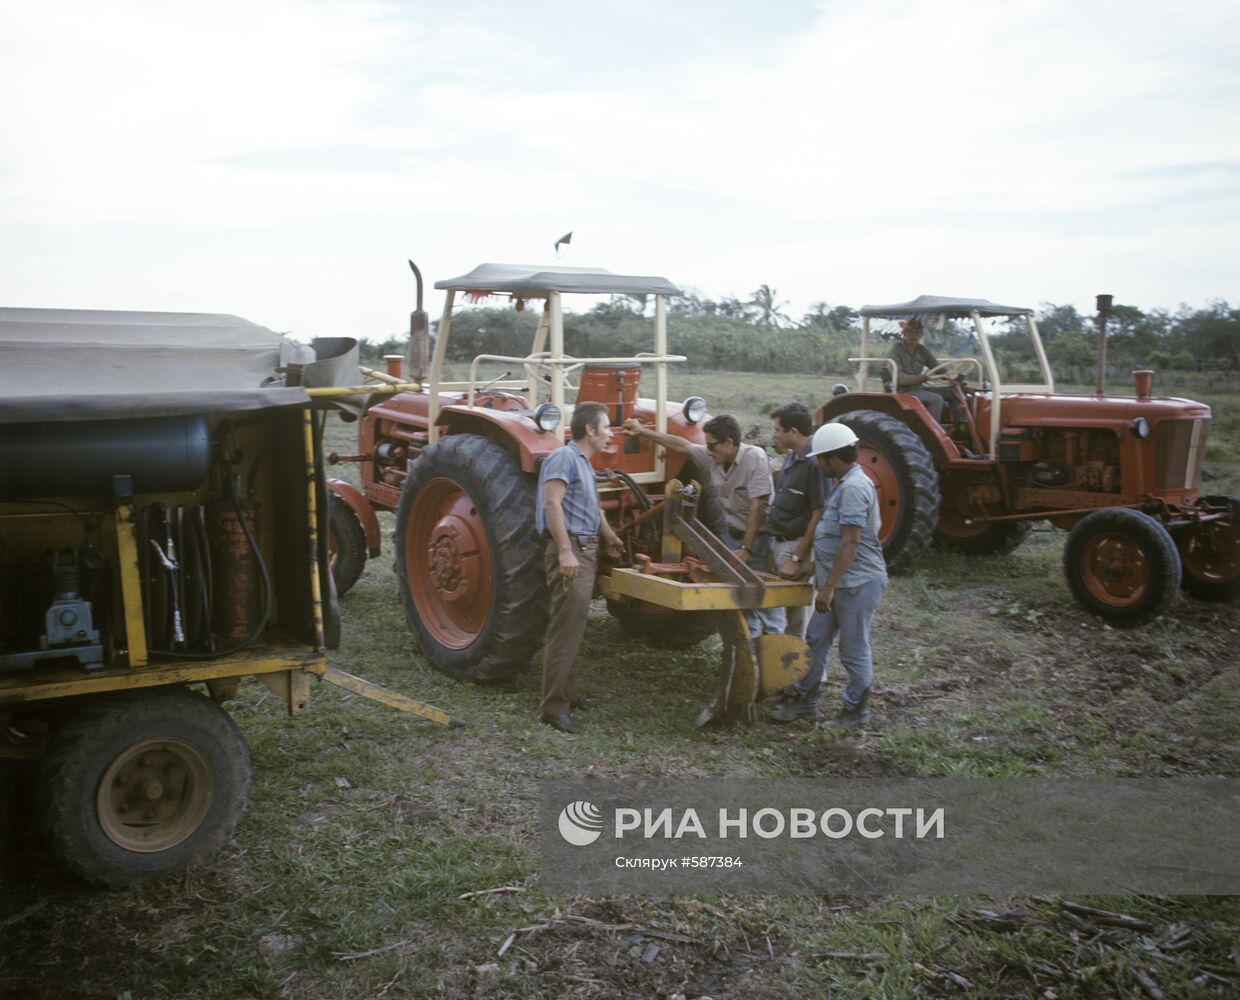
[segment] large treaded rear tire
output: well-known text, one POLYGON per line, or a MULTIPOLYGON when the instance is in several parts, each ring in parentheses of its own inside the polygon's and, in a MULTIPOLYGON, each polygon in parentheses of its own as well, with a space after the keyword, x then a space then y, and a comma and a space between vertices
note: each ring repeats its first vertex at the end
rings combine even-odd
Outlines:
POLYGON ((1082 607, 1116 625, 1128 627, 1141 624, 1165 612, 1175 597, 1181 582, 1181 560, 1173 539, 1161 523, 1145 513, 1127 508, 1105 508, 1086 515, 1072 528, 1064 552, 1064 571, 1072 593, 1082 607))
POLYGON ((433 667, 458 679, 485 682, 504 681, 526 667, 542 640, 550 611, 543 562, 543 545, 534 528, 535 482, 523 473, 516 459, 498 443, 472 433, 444 437, 418 457, 404 486, 396 513, 395 568, 408 623, 433 667))
POLYGON ((56 859, 73 874, 93 883, 116 888, 210 861, 231 838, 247 807, 252 773, 248 749, 232 717, 214 702, 179 685, 102 697, 77 710, 57 729, 39 766, 35 800, 39 824, 56 859))
POLYGON ((933 541, 941 499, 938 474, 928 449, 912 430, 894 417, 872 410, 859 410, 843 414, 835 420, 851 428, 859 437, 858 463, 874 483, 878 494, 881 518, 879 537, 889 573, 905 572, 933 541))

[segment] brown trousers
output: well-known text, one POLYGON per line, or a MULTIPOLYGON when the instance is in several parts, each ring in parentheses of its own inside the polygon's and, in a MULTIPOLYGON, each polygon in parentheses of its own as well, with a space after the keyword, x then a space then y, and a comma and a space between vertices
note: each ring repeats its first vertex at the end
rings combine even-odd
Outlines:
POLYGON ((554 718, 569 711, 571 701, 576 697, 573 670, 574 661, 586 627, 596 573, 598 552, 597 542, 592 542, 583 550, 573 541, 574 551, 580 564, 579 573, 567 584, 560 571, 558 547, 553 539, 547 539, 544 549, 544 566, 550 596, 550 619, 544 647, 541 714, 543 718, 554 718))

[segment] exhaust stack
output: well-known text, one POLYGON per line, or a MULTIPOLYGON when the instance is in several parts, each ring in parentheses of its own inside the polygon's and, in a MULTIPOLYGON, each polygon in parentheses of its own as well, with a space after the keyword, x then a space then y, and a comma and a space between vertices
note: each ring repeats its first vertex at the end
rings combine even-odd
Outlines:
POLYGON ((1105 395, 1106 365, 1106 320, 1113 303, 1113 296, 1109 294, 1098 294, 1096 298, 1098 337, 1097 366, 1096 373, 1096 395, 1105 395))
POLYGON ((410 315, 410 336, 407 352, 406 376, 409 381, 420 383, 424 381, 428 365, 429 331, 429 317, 423 306, 423 281, 421 273, 412 260, 407 260, 415 277, 417 289, 416 308, 410 315))

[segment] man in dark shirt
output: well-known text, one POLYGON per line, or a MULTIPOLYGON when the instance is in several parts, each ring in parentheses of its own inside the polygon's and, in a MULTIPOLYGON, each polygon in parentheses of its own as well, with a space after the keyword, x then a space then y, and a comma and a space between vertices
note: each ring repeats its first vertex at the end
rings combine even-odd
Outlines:
POLYGON ((936 368, 939 363, 935 356, 923 344, 924 329, 921 319, 912 318, 903 325, 902 340, 895 344, 889 354, 890 358, 895 361, 898 369, 896 391, 916 397, 936 421, 940 420, 946 401, 954 402, 954 393, 950 387, 929 387, 923 386, 927 379, 926 370, 936 368))
MULTIPOLYGON (((812 418, 807 408, 799 402, 792 402, 771 412, 775 449, 786 457, 775 482, 773 499, 767 513, 767 529, 772 536, 774 569, 785 579, 800 579, 810 572, 814 531, 822 511, 823 501, 822 475, 815 460, 808 456, 813 428, 812 418)), ((788 607, 785 633, 804 639, 810 611, 809 607, 788 607)))

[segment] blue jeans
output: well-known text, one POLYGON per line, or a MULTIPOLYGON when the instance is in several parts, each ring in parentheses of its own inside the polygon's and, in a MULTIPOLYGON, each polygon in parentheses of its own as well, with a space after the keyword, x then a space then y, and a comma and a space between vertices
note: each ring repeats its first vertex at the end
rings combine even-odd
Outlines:
POLYGON ((809 621, 806 638, 809 647, 811 664, 809 674, 793 688, 802 695, 813 695, 825 676, 835 638, 839 636, 840 659, 844 666, 848 679, 843 695, 844 707, 851 708, 858 704, 864 692, 871 686, 873 671, 869 633, 871 621, 884 593, 886 581, 877 579, 857 587, 836 587, 831 610, 825 613, 815 611, 809 621))
MULTIPOLYGON (((749 609, 744 612, 751 639, 764 634, 782 635, 787 627, 786 608, 780 607, 749 609)), ((765 533, 759 533, 746 564, 752 569, 763 572, 770 572, 770 562, 772 554, 772 537, 765 533)), ((744 537, 734 534, 729 528, 727 536, 724 540, 729 549, 734 551, 740 549, 744 537)))

